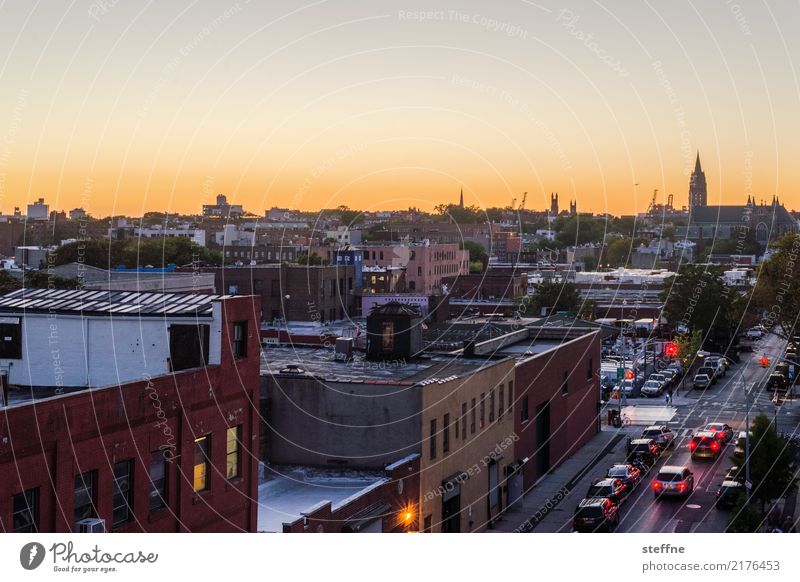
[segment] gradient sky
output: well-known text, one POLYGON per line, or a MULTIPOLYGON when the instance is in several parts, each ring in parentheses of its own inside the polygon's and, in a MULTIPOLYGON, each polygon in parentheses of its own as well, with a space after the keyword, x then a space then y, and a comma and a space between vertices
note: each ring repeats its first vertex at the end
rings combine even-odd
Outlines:
POLYGON ((96 216, 147 211, 196 212, 219 192, 257 213, 276 205, 308 210, 339 205, 374 209, 422 207, 455 200, 463 186, 467 203, 482 206, 506 205, 528 191, 528 208, 544 208, 551 191, 559 191, 563 208, 572 197, 581 209, 619 214, 645 211, 654 191, 673 194, 677 207, 687 204, 688 178, 698 148, 709 185, 709 203, 742 203, 749 193, 764 199, 777 193, 790 209, 799 207, 800 83, 798 79, 800 2, 667 1, 561 2, 387 2, 323 1, 215 2, 106 0, 63 2, 0 1, 0 212, 7 213, 43 195, 55 209, 83 207, 96 216))

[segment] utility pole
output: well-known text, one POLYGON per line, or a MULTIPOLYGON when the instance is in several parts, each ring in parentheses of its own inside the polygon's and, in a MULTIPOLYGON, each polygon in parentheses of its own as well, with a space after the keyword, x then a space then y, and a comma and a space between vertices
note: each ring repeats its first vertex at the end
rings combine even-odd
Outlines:
POLYGON ((750 503, 752 483, 750 479, 750 424, 749 420, 750 410, 750 391, 747 386, 747 382, 742 379, 742 383, 745 394, 745 403, 746 407, 745 416, 745 481, 746 499, 748 504, 750 503))

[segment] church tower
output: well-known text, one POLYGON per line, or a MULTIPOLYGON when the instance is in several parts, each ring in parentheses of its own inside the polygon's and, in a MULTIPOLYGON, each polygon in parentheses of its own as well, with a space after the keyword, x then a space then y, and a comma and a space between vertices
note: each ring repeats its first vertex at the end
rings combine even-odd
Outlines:
POLYGON ((698 150, 695 168, 690 178, 689 201, 690 208, 707 205, 707 187, 705 174, 702 170, 698 150))
POLYGON ((558 193, 551 193, 550 214, 552 216, 558 216, 559 212, 558 193))
POLYGON ((572 216, 576 216, 577 214, 577 200, 573 201, 570 201, 570 215, 572 216))

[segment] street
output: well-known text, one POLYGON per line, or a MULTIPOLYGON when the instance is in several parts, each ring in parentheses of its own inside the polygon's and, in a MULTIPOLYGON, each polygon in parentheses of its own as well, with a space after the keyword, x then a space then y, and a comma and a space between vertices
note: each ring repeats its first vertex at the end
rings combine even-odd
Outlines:
MULTIPOLYGON (((776 417, 776 407, 771 400, 771 395, 759 389, 782 354, 784 341, 771 334, 756 345, 755 352, 742 354, 741 362, 735 365, 711 388, 705 391, 693 391, 689 377, 685 387, 676 392, 670 407, 662 400, 630 399, 622 414, 631 422, 619 430, 636 438, 644 427, 655 422, 666 422, 676 435, 675 446, 666 451, 622 506, 618 532, 723 532, 730 516, 730 511, 715 509, 714 504, 717 489, 729 468, 734 464, 731 458, 738 431, 744 430, 746 404, 743 386, 757 386, 752 396, 750 422, 762 411, 771 419, 776 417), (709 422, 725 422, 734 429, 734 436, 716 460, 692 460, 688 446, 692 434, 709 422), (650 485, 663 465, 688 466, 695 476, 695 490, 686 498, 655 499, 650 485), (761 368, 760 359, 765 355, 771 360, 768 368, 761 368)), ((572 512, 593 481, 604 476, 607 468, 624 460, 624 441, 605 457, 599 460, 573 488, 557 509, 549 513, 537 526, 536 532, 568 532, 572 530, 572 512)), ((777 411, 778 432, 793 432, 800 426, 800 403, 792 402, 782 405, 777 411)))

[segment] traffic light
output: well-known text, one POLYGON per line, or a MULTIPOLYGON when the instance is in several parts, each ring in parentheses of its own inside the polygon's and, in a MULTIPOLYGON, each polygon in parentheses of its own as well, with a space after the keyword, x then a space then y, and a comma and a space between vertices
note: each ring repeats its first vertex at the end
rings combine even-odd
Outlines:
POLYGON ((665 349, 665 353, 667 357, 673 358, 677 356, 678 352, 678 346, 674 343, 671 342, 666 344, 665 349))
POLYGON ((632 380, 634 377, 633 371, 629 370, 626 370, 625 375, 625 379, 632 380))
POLYGON ((763 367, 765 368, 769 366, 769 360, 766 356, 762 356, 760 361, 761 367, 763 367))

